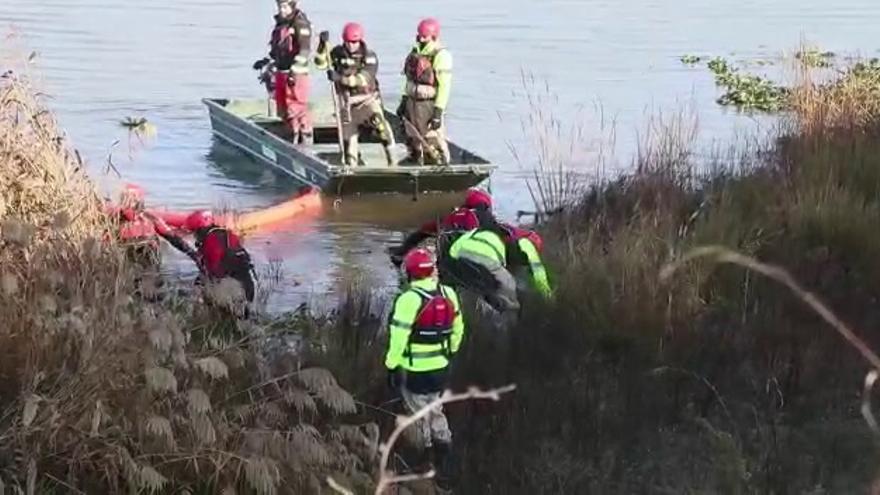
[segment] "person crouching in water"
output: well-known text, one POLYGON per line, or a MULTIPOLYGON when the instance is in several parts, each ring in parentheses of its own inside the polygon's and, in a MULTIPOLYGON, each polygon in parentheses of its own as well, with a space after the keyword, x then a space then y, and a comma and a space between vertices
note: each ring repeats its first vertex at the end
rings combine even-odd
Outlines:
POLYGON ((211 212, 199 209, 188 216, 184 225, 194 235, 200 275, 196 282, 206 286, 209 303, 227 307, 240 316, 248 317, 255 295, 255 284, 252 276, 253 266, 251 258, 238 235, 228 229, 217 224, 211 212), (240 302, 237 286, 234 290, 227 282, 232 280, 238 282, 243 293, 245 301, 243 309, 237 307, 240 302))
POLYGON ((145 194, 142 188, 133 184, 125 184, 121 193, 118 205, 114 205, 109 203, 105 205, 105 212, 113 222, 117 224, 115 237, 124 245, 129 259, 143 268, 154 268, 160 264, 160 237, 191 258, 195 259, 196 255, 195 251, 162 220, 150 214, 145 208, 145 194))

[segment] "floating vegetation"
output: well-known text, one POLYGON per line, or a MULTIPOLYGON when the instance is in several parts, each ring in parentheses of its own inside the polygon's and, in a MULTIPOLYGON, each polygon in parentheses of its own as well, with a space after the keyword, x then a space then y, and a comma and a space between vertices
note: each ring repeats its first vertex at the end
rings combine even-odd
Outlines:
POLYGON ((680 57, 680 61, 684 64, 689 65, 694 65, 702 61, 703 59, 702 57, 695 55, 684 55, 680 57))
POLYGON ((805 48, 796 53, 795 57, 808 67, 821 68, 828 68, 832 66, 832 59, 836 56, 833 52, 828 51, 824 52, 814 48, 805 48))
POLYGON ((789 92, 787 88, 776 84, 768 79, 755 75, 742 73, 720 56, 708 61, 707 66, 714 75, 716 84, 724 88, 726 92, 716 100, 718 104, 725 106, 734 106, 742 110, 756 110, 766 112, 773 112, 781 110, 786 106, 789 92))

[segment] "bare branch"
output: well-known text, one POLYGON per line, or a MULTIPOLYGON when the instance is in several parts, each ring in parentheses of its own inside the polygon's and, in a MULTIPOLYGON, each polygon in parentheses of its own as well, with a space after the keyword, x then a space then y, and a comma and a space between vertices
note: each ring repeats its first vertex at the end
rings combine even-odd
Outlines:
POLYGON ((877 370, 872 370, 866 375, 863 392, 861 412, 867 423, 874 433, 880 435, 880 429, 872 411, 871 402, 871 392, 877 380, 878 376, 877 370))
POLYGON ((662 280, 668 279, 676 271, 689 261, 705 257, 712 258, 719 262, 739 265, 764 275, 785 285, 797 295, 801 300, 815 311, 845 339, 849 344, 855 348, 874 369, 880 370, 880 357, 869 348, 865 342, 861 339, 826 306, 814 295, 801 287, 787 271, 777 266, 762 263, 752 258, 719 246, 708 246, 697 248, 691 251, 679 260, 664 267, 659 275, 662 280))
POLYGON ((436 475, 436 471, 432 469, 424 473, 417 473, 406 475, 396 476, 388 478, 387 482, 389 486, 395 484, 403 483, 420 480, 434 478, 436 475))
POLYGON ((343 487, 330 476, 327 476, 326 481, 330 487, 332 489, 336 492, 342 495, 353 495, 355 493, 343 487))
POLYGON ((661 280, 665 280, 672 276, 677 270, 690 261, 705 257, 712 258, 718 262, 738 265, 766 276, 788 287, 800 299, 817 313, 853 347, 857 350, 873 369, 866 375, 862 400, 861 412, 872 431, 880 436, 880 428, 872 412, 870 400, 870 394, 877 379, 880 375, 880 357, 824 304, 817 297, 800 286, 789 272, 780 267, 759 262, 755 259, 720 246, 705 246, 693 249, 679 260, 665 266, 661 271, 660 276, 661 280))
POLYGON ((499 401, 502 394, 512 392, 517 387, 513 384, 487 391, 483 391, 475 387, 471 387, 464 393, 454 394, 448 389, 439 397, 409 416, 398 416, 396 427, 387 440, 380 445, 381 458, 380 463, 380 478, 374 495, 381 495, 387 488, 396 483, 433 477, 435 473, 431 471, 424 474, 397 477, 393 472, 388 472, 388 462, 394 446, 405 429, 427 416, 433 409, 444 404, 473 399, 483 399, 499 401))

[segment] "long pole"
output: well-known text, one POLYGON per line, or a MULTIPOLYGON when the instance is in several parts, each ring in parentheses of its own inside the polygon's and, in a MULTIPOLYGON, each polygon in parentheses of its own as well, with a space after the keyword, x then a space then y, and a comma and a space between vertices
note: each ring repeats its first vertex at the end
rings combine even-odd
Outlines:
MULTIPOLYGON (((345 152, 342 127, 341 115, 339 109, 340 105, 336 89, 336 83, 331 80, 330 83, 331 96, 333 101, 335 121, 336 121, 338 142, 340 153, 341 163, 345 166, 345 152)), ((327 71, 329 76, 332 72, 332 67, 327 71)))

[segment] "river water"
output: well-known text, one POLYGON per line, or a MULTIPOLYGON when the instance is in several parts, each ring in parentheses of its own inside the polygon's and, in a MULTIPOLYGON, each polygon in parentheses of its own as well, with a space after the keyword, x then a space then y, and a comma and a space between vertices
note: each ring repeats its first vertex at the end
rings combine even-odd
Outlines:
MULTIPOLYGON (((396 105, 400 66, 413 39, 415 25, 422 16, 434 15, 443 23, 443 39, 455 57, 454 88, 447 121, 452 139, 501 166, 488 184, 498 200, 500 215, 512 219, 517 210, 533 208, 524 181, 533 160, 528 120, 538 114, 524 95, 540 95, 541 107, 560 122, 581 127, 585 136, 572 161, 586 173, 597 172, 590 156, 613 123, 619 165, 625 166, 635 147, 637 131, 653 113, 691 106, 699 119, 700 145, 707 150, 713 141, 724 142, 771 122, 726 111, 713 103, 719 92, 706 69, 685 66, 678 60, 683 54, 719 55, 738 60, 777 60, 782 52, 795 50, 802 39, 837 53, 877 56, 876 21, 880 16, 880 3, 873 0, 712 0, 540 0, 422 0, 301 0, 316 29, 329 29, 335 41, 346 21, 357 20, 365 26, 367 40, 380 56, 380 78, 390 107, 396 105)), ((141 184, 148 192, 148 203, 178 209, 222 206, 245 210, 273 205, 290 195, 297 186, 213 140, 202 97, 258 97, 264 94, 250 63, 264 55, 275 3, 271 0, 154 0, 133 3, 114 0, 0 0, 0 31, 17 31, 26 49, 38 51, 35 66, 51 104, 74 143, 87 158, 94 176, 109 195, 123 181, 105 171, 108 153, 123 179, 141 184), (142 142, 130 136, 118 123, 127 116, 144 116, 158 127, 156 138, 142 142)), ((251 236, 246 242, 263 271, 270 263, 278 268, 281 280, 270 300, 272 309, 290 308, 304 301, 321 301, 337 282, 358 273, 368 278, 376 290, 389 290, 396 280, 383 250, 423 219, 450 206, 454 198, 444 197, 413 203, 407 198, 352 198, 293 229, 251 236)), ((194 277, 194 269, 174 253, 169 253, 169 268, 194 277)), ((326 92, 321 74, 313 82, 318 94, 326 92)))

